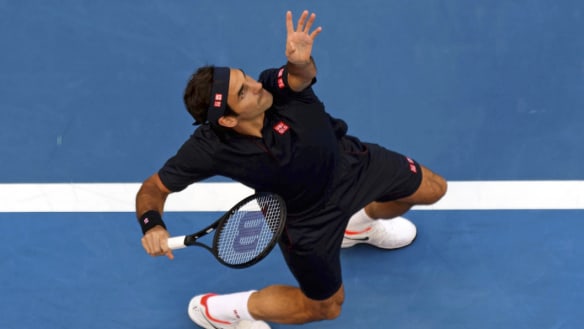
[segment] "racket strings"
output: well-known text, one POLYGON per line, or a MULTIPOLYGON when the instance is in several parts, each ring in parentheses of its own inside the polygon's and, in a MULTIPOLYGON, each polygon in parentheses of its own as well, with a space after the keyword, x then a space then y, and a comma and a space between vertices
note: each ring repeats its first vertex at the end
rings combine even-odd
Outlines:
POLYGON ((229 216, 222 227, 218 228, 218 234, 215 246, 218 257, 222 259, 226 264, 237 265, 244 264, 253 260, 257 257, 263 254, 265 250, 271 248, 275 241, 280 226, 282 209, 278 200, 270 196, 262 196, 251 200, 234 211, 229 216))

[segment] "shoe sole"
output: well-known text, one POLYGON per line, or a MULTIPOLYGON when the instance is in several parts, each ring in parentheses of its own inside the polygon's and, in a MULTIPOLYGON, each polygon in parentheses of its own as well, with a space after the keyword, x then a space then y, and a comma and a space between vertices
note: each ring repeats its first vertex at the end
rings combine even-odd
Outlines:
POLYGON ((409 244, 407 244, 399 247, 391 248, 386 248, 380 247, 370 243, 366 240, 362 240, 350 239, 344 238, 342 243, 341 248, 349 248, 354 246, 358 244, 365 244, 370 245, 379 249, 390 250, 395 250, 402 249, 409 246, 415 242, 417 238, 417 234, 416 234, 409 244), (345 240, 349 240, 346 243, 345 240))

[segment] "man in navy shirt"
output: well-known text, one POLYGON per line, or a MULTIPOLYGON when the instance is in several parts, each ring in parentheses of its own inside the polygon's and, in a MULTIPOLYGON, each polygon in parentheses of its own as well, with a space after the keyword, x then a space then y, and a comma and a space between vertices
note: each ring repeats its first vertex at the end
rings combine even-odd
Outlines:
POLYGON ((200 125, 174 156, 169 159, 160 170, 145 181, 137 195, 136 210, 143 233, 142 244, 149 255, 174 257, 166 243, 169 235, 161 216, 166 198, 170 193, 181 191, 189 185, 216 175, 229 177, 256 190, 277 193, 285 199, 288 210, 287 224, 279 244, 287 264, 299 286, 272 285, 262 289, 223 295, 205 294, 195 296, 190 302, 188 312, 192 320, 203 328, 269 328, 266 322, 301 323, 336 318, 340 313, 344 295, 340 264, 340 249, 365 242, 384 249, 394 249, 409 245, 416 236, 416 227, 401 215, 417 204, 430 204, 439 200, 446 192, 446 180, 410 158, 346 134, 347 126, 343 121, 330 116, 312 89, 316 79, 316 67, 311 53, 314 40, 321 31, 320 27, 311 31, 315 16, 304 11, 294 29, 291 12, 286 13, 287 38, 286 47, 287 62, 283 67, 264 70, 257 81, 239 69, 209 66, 200 68, 191 78, 185 91, 184 100, 188 111, 200 125))

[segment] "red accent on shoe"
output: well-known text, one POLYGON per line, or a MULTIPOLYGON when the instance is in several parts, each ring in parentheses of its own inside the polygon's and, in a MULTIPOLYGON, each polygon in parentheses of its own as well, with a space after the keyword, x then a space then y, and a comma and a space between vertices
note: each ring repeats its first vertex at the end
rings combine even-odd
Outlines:
POLYGON ((230 325, 232 323, 226 321, 217 319, 213 317, 210 315, 207 303, 208 298, 212 297, 217 295, 215 294, 210 293, 205 295, 201 298, 201 306, 202 304, 205 308, 205 315, 210 319, 213 321, 224 324, 230 325))
POLYGON ((369 231, 372 229, 372 226, 370 226, 365 229, 360 231, 355 231, 345 230, 345 234, 348 235, 356 235, 368 232, 369 231))

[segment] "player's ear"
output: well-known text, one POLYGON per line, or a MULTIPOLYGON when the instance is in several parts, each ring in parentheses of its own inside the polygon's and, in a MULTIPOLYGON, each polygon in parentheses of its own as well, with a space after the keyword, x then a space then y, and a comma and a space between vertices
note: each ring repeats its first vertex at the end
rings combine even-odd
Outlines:
POLYGON ((227 128, 232 128, 236 126, 238 122, 237 118, 233 116, 227 115, 229 116, 221 116, 218 120, 219 125, 220 125, 227 128))

